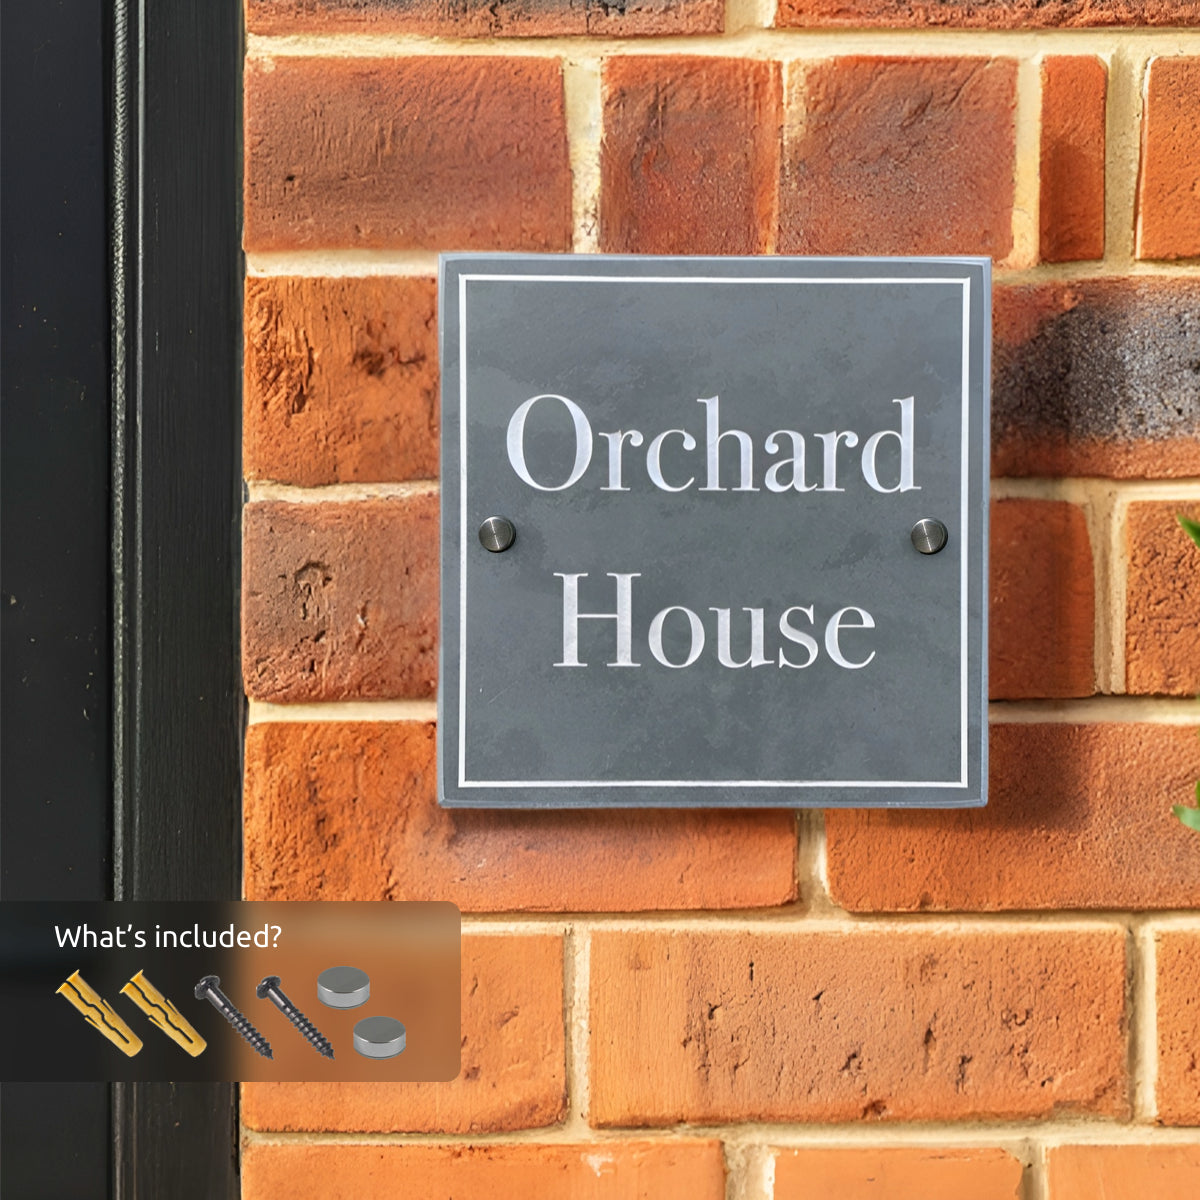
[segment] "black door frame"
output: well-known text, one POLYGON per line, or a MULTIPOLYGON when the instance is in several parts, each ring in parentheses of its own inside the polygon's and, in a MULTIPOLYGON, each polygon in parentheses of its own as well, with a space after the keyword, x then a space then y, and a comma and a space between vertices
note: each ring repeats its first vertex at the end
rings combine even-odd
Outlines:
MULTIPOLYGON (((85 564, 79 621, 112 643, 95 647, 96 678, 110 677, 112 690, 89 717, 104 729, 91 751, 92 782, 63 802, 92 830, 91 865, 104 867, 80 896, 143 900, 222 899, 240 896, 240 788, 244 703, 240 686, 237 604, 242 485, 240 467, 241 261, 240 248, 242 14, 238 0, 63 0, 32 5, 5 0, 5 76, 18 55, 84 65, 18 106, 51 157, 74 153, 76 172, 91 172, 89 196, 108 199, 106 222, 71 217, 91 239, 74 258, 52 253, 53 221, 26 227, 54 172, 38 163, 3 185, 27 203, 5 206, 5 249, 36 269, 51 303, 61 301, 58 349, 43 347, 46 375, 54 375, 50 358, 69 342, 99 350, 108 405, 94 393, 70 410, 41 395, 36 345, 16 373, 24 391, 5 385, 5 420, 34 403, 47 410, 41 433, 98 457, 110 484, 98 521, 94 486, 80 536, 93 552, 98 527, 105 543, 85 564), (69 302, 100 261, 106 294, 86 311, 69 302), (106 116, 97 155, 96 108, 106 116)), ((155 1084, 112 1087, 4 1088, 5 1181, 33 1196, 17 1179, 62 1153, 90 1156, 77 1178, 106 1178, 116 1200, 231 1200, 238 1195, 236 1086, 155 1084)), ((40 707, 5 681, 5 861, 43 860, 42 887, 6 889, 5 898, 59 898, 54 873, 70 869, 58 822, 39 818, 46 799, 33 784, 51 761, 88 752, 45 735, 72 704, 79 664, 36 659, 48 677, 40 707)), ((31 550, 22 586, 56 597, 64 587, 60 547, 31 550)), ((36 523, 47 496, 5 488, 5 524, 36 523)), ((6 611, 5 650, 27 633, 6 611)), ((5 467, 26 451, 5 441, 5 467)))

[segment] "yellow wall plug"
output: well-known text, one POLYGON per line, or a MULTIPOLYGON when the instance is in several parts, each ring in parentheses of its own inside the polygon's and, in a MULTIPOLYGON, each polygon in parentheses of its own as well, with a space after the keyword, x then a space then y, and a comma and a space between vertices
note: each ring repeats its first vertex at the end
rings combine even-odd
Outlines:
POLYGON ((207 1042, 180 1013, 174 1005, 139 971, 121 988, 121 994, 125 995, 144 1012, 153 1024, 185 1050, 189 1055, 196 1057, 205 1050, 207 1042))
POLYGON ((124 1021, 100 995, 76 971, 56 989, 56 994, 60 994, 81 1013, 86 1021, 128 1056, 132 1057, 141 1050, 143 1043, 124 1021))

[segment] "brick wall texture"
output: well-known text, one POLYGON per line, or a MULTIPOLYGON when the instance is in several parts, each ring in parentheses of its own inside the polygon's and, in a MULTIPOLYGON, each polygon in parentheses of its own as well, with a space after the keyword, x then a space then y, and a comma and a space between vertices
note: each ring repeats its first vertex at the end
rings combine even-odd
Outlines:
POLYGON ((243 665, 251 716, 245 744, 244 893, 249 899, 446 899, 463 910, 462 1074, 449 1084, 246 1084, 241 1098, 243 1197, 615 1200, 1190 1200, 1200 1194, 1200 838, 1172 816, 1200 779, 1200 555, 1175 518, 1200 518, 1200 0, 458 0, 246 0, 243 665), (973 811, 448 812, 436 805, 439 423, 437 252, 471 250, 679 254, 984 254, 994 259, 990 647, 990 804, 973 811))

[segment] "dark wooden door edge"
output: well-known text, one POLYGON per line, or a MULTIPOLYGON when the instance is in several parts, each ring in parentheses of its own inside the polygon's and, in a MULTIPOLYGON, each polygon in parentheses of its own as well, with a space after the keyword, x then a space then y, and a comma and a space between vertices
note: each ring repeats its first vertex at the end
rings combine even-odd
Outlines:
MULTIPOLYGON (((0 525, 3 683, 0 687, 0 896, 7 900, 106 898, 111 870, 109 793, 110 663, 108 648, 108 280, 105 211, 105 20, 95 0, 65 0, 58 4, 5 4, 0 12, 0 120, 4 158, 0 194, 0 307, 2 314, 0 525)), ((104 1085, 3 1084, 0 1088, 0 1195, 38 1200, 89 1200, 106 1194, 111 1167, 109 1089, 104 1085)))
MULTIPOLYGON (((241 9, 235 1, 196 4, 188 0, 114 0, 112 7, 112 465, 114 896, 127 899, 231 899, 240 896, 240 780, 244 710, 238 658, 238 585, 241 495, 240 448, 241 282, 241 9)), ((113 1086, 114 1195, 120 1200, 233 1200, 239 1195, 236 1085, 146 1084, 113 1086)))

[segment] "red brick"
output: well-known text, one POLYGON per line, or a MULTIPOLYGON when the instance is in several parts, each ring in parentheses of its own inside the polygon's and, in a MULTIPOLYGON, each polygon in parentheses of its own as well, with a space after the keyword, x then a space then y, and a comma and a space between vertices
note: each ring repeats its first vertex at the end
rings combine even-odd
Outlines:
POLYGON ((1192 771, 1200 769, 1194 738, 1182 727, 1096 723, 1092 725, 1018 724, 992 726, 989 807, 968 812, 831 811, 825 815, 830 885, 837 902, 853 910, 1077 908, 1147 908, 1190 904, 1200 892, 1200 860, 1170 813, 1192 771))
POLYGON ((1031 926, 1020 931, 943 933, 899 928, 828 932, 600 930, 592 935, 590 997, 591 1123, 602 1126, 761 1121, 843 1122, 877 1118, 914 1121, 1004 1117, 1039 1117, 1064 1111, 1116 1116, 1127 1112, 1124 931, 1064 932, 1031 926))
MULTIPOLYGON (((1156 937, 1157 1049, 1157 1115, 1160 1122, 1173 1125, 1200 1125, 1200 931, 1159 931, 1156 937)), ((1200 834, 1194 834, 1196 849, 1200 853, 1200 834)), ((1195 1191, 1200 1194, 1199 1179, 1195 1191)))
POLYGON ((845 57, 809 67, 793 106, 804 113, 785 143, 785 167, 781 186, 779 252, 802 254, 980 254, 1003 260, 1012 248, 1016 64, 1009 59, 845 57))
POLYGON ((1084 697, 1095 692, 1094 657, 1094 591, 1092 553, 1083 510, 1067 502, 1009 499, 994 501, 991 507, 989 650, 989 692, 993 699, 1084 697))
POLYGON ((466 911, 591 911, 749 907, 781 904, 795 899, 796 822, 790 812, 648 811, 523 811, 443 810, 436 805, 435 727, 422 723, 285 723, 252 724, 246 742, 245 888, 248 899, 450 899, 466 911))
POLYGON ((1200 281, 1186 278, 1111 279, 995 288, 992 420, 993 450, 992 470, 994 475, 1099 476, 1143 478, 1200 476, 1200 392, 1195 367, 1200 360, 1200 281))
POLYGON ((1060 262, 1103 258, 1105 239, 1105 147, 1107 71, 1104 62, 1092 56, 1050 56, 1042 62, 1042 82, 1040 190, 1040 256, 1044 261, 1060 262))
POLYGON ((1200 1145, 1077 1145, 1054 1147, 1048 1151, 1048 1200, 1193 1200, 1200 1191, 1200 1145))
POLYGON ((717 0, 627 0, 619 6, 573 0, 457 0, 452 6, 438 0, 247 0, 247 27, 252 32, 266 34, 313 33, 417 33, 456 37, 548 36, 590 34, 608 36, 672 35, 722 32, 725 6, 717 0))
POLYGON ((725 1170, 719 1141, 675 1140, 667 1142, 615 1141, 588 1144, 376 1145, 289 1145, 250 1143, 242 1154, 242 1200, 331 1200, 343 1197, 359 1200, 393 1200, 400 1195, 432 1200, 527 1200, 531 1197, 560 1197, 572 1200, 660 1200, 664 1197, 686 1197, 690 1200, 725 1200, 725 1170))
POLYGON ((1023 1172, 1020 1162, 1001 1149, 883 1148, 864 1146, 848 1149, 807 1149, 776 1152, 774 1200, 966 1200, 1017 1200, 1023 1172))
POLYGON ((569 249, 571 241, 571 186, 560 63, 535 57, 413 57, 382 58, 290 57, 248 60, 245 69, 245 245, 248 250, 335 247, 373 247, 552 251, 569 249))
POLYGON ((825 26, 943 26, 981 28, 1087 27, 1120 25, 1141 26, 1186 26, 1200 23, 1200 2, 1196 0, 968 0, 814 0, 780 0, 775 25, 783 27, 825 26))
POLYGON ((436 495, 420 494, 405 498, 368 500, 350 503, 254 503, 243 510, 242 646, 244 686, 252 699, 282 702, 433 696, 436 687, 438 599, 438 501, 436 495))
POLYGON ((636 56, 609 58, 603 71, 604 133, 601 151, 600 245, 608 252, 711 254, 757 254, 767 250, 775 217, 782 101, 779 64, 726 58, 636 56))
POLYGON ((1200 770, 1200 743, 1189 727, 1109 723, 1084 724, 993 724, 990 739, 990 788, 987 808, 955 811, 829 810, 825 819, 830 890, 838 903, 854 911, 973 910, 1091 908, 1137 909, 1194 905, 1200 896, 1200 845, 1171 813, 1171 805, 1186 799, 1200 770))
POLYGON ((439 419, 435 281, 427 278, 288 278, 250 278, 246 280, 243 451, 246 477, 310 486, 342 482, 399 481, 437 476, 439 419))
POLYGON ((558 936, 507 934, 495 937, 466 934, 462 940, 462 1031, 461 1070, 457 1079, 447 1083, 259 1083, 242 1085, 241 1118, 247 1127, 260 1131, 417 1132, 478 1133, 550 1126, 562 1119, 565 1102, 565 1035, 563 1021, 563 946, 558 936))
POLYGON ((1172 259, 1200 257, 1200 57, 1183 58, 1155 58, 1150 65, 1144 107, 1138 203, 1137 257, 1144 259, 1172 259))
POLYGON ((1197 595, 1200 590, 1200 550, 1177 523, 1177 513, 1200 521, 1200 504, 1193 502, 1131 502, 1126 513, 1125 539, 1127 562, 1126 601, 1126 688, 1130 693, 1193 696, 1200 691, 1200 640, 1197 635, 1198 607, 1197 595))

